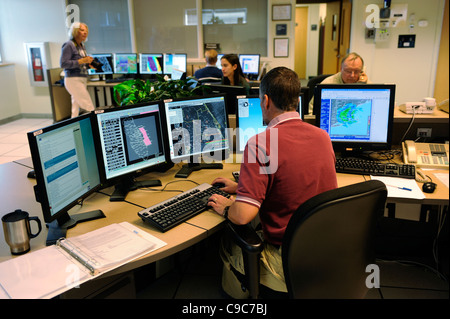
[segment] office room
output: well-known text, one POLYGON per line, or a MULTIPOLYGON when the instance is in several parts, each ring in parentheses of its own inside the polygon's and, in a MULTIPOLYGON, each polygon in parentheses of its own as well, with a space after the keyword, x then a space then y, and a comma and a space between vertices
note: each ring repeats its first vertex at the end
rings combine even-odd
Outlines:
MULTIPOLYGON (((287 67, 297 74, 304 89, 315 76, 341 72, 341 58, 350 52, 357 52, 364 60, 363 70, 372 84, 395 84, 395 96, 390 145, 399 163, 403 163, 402 141, 413 140, 419 146, 428 143, 447 145, 446 153, 448 158, 448 37, 448 0, 423 1, 419 0, 360 0, 350 1, 250 0, 244 1, 200 0, 158 2, 141 0, 70 0, 0 0, 0 159, 2 191, 2 216, 20 209, 45 222, 41 204, 35 201, 34 186, 37 180, 26 176, 34 168, 27 133, 60 123, 70 118, 70 95, 54 82, 60 79, 61 46, 68 40, 68 26, 76 19, 89 25, 89 35, 85 45, 88 54, 119 53, 185 53, 187 57, 185 74, 189 77, 205 66, 204 51, 212 46, 221 54, 256 54, 260 57, 258 74, 249 76, 249 82, 256 92, 263 74, 278 67, 287 67), (413 114, 401 110, 401 105, 425 103, 427 97, 435 101, 431 114, 413 114), (36 83, 29 54, 34 47, 42 48, 42 78, 36 83), (390 14, 387 18, 379 15, 378 11, 390 14), (380 27, 374 27, 378 17, 381 21, 380 27), (55 70, 49 80, 47 70, 55 70)), ((70 216, 100 208, 107 217, 81 223, 67 231, 67 237, 76 237, 115 223, 127 222, 151 235, 158 248, 127 262, 92 280, 86 280, 80 288, 64 289, 41 295, 57 299, 100 298, 181 299, 177 312, 187 299, 230 300, 222 287, 222 261, 219 255, 220 238, 228 230, 224 218, 210 209, 165 232, 161 231, 145 222, 137 213, 177 194, 163 191, 157 186, 130 191, 125 201, 114 202, 109 200, 113 187, 97 190, 70 211, 70 216)), ((383 222, 375 236, 376 267, 374 284, 364 292, 363 299, 448 299, 448 166, 433 173, 427 167, 422 170, 438 186, 433 194, 421 193, 423 181, 416 183, 422 198, 387 197, 383 213, 383 222)), ((148 175, 152 179, 159 179, 167 189, 186 191, 202 183, 211 184, 216 177, 223 176, 234 180, 232 173, 240 169, 242 154, 233 153, 223 163, 223 169, 201 169, 182 179, 173 177, 182 166, 178 163, 163 172, 153 170, 148 175)), ((109 107, 114 104, 112 90, 98 84, 103 80, 92 77, 86 86, 96 108, 109 107)), ((46 248, 48 228, 43 225, 40 234, 30 240, 30 251, 20 257, 25 257, 46 248)), ((372 179, 369 174, 361 175, 338 173, 338 187, 372 179)), ((0 263, 15 259, 2 233, 0 263)), ((228 114, 228 125, 235 131, 239 122, 236 114, 228 114)), ((317 114, 303 114, 303 121, 316 125, 317 114)), ((32 230, 36 232, 36 225, 30 221, 32 230)), ((309 97, 309 89, 301 91, 309 97)), ((366 278, 374 274, 367 270, 366 278)), ((0 294, 5 299, 9 294, 0 294)))

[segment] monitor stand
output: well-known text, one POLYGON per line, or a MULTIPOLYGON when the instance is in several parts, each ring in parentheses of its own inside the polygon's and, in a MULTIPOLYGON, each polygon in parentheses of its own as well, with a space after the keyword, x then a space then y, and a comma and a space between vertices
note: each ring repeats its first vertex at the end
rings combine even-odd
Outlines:
POLYGON ((75 226, 79 223, 92 220, 106 217, 101 210, 96 210, 88 212, 70 215, 66 212, 62 214, 59 218, 50 223, 47 223, 48 233, 46 242, 46 246, 54 245, 57 241, 57 240, 63 237, 66 237, 67 229, 71 228, 75 226))
POLYGON ((125 201, 126 195, 127 197, 128 192, 141 188, 158 186, 162 186, 161 180, 151 180, 137 181, 132 177, 126 177, 121 179, 121 181, 116 185, 113 193, 110 197, 110 201, 125 201))
POLYGON ((194 171, 196 171, 204 169, 223 169, 223 164, 221 163, 190 163, 182 166, 182 168, 176 173, 175 177, 182 178, 186 178, 194 171))

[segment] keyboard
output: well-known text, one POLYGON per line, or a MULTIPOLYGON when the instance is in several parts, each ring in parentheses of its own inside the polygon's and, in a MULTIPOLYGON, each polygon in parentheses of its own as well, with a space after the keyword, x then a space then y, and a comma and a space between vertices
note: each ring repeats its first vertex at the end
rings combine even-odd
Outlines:
POLYGON ((335 167, 337 173, 343 173, 365 175, 384 176, 405 178, 414 179, 415 177, 415 166, 410 164, 381 163, 377 161, 367 160, 363 159, 349 158, 337 158, 335 167))
POLYGON ((105 83, 121 83, 127 80, 130 80, 126 78, 114 78, 112 79, 107 79, 106 78, 105 83))
POLYGON ((204 183, 180 194, 138 212, 138 216, 142 218, 142 220, 154 226, 161 231, 164 232, 174 227, 212 207, 207 206, 208 199, 211 195, 216 194, 222 195, 228 198, 231 196, 227 193, 222 191, 218 188, 206 183, 204 183))

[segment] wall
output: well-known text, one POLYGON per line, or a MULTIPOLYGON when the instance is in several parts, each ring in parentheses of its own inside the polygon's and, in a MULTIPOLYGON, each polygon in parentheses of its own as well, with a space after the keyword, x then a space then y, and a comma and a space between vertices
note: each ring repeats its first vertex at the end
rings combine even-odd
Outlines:
POLYGON ((15 66, 12 64, 5 64, 0 67, 0 97, 1 95, 0 104, 0 123, 2 123, 1 120, 12 117, 17 116, 20 112, 20 106, 19 97, 17 89, 15 71, 15 66))
POLYGON ((51 105, 48 87, 32 87, 29 80, 24 43, 29 42, 49 42, 50 49, 51 65, 57 67, 59 63, 60 52, 62 43, 67 40, 65 24, 65 0, 42 0, 38 1, 30 0, 0 0, 0 29, 4 62, 13 63, 14 73, 7 67, 0 68, 0 76, 15 84, 17 95, 12 89, 4 98, 3 93, 0 103, 0 119, 7 117, 3 114, 51 114, 51 105))
POLYGON ((444 5, 444 0, 431 0, 427 1, 417 0, 399 1, 394 4, 407 3, 408 7, 407 23, 390 28, 390 37, 387 41, 375 43, 372 39, 365 39, 365 21, 368 14, 365 10, 367 5, 373 3, 382 5, 383 1, 379 0, 362 0, 353 2, 352 15, 351 40, 350 49, 359 53, 364 59, 368 76, 372 82, 385 83, 396 83, 396 101, 398 105, 408 101, 422 101, 423 97, 433 96, 442 20, 444 5), (415 48, 397 48, 398 34, 410 34, 409 25, 409 18, 411 14, 415 14, 415 26, 412 34, 416 34, 415 48), (423 19, 428 21, 428 27, 419 27, 416 22, 423 19))
POLYGON ((436 77, 434 96, 438 104, 444 101, 449 99, 449 1, 447 0, 445 5, 443 26, 442 28, 440 44, 438 63, 438 67, 436 77))

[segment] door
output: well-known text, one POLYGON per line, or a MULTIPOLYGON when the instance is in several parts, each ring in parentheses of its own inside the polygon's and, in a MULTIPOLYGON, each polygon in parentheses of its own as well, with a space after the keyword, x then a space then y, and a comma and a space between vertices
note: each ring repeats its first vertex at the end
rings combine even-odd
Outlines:
POLYGON ((323 60, 322 70, 323 74, 333 74, 339 71, 338 67, 339 43, 339 21, 340 1, 336 1, 332 2, 328 2, 326 6, 325 28, 324 33, 323 60))
POLYGON ((295 29, 295 59, 294 70, 301 80, 306 78, 306 69, 307 39, 308 17, 308 7, 296 7, 295 20, 296 20, 295 29))
POLYGON ((345 0, 342 2, 341 13, 341 17, 339 43, 338 69, 339 72, 342 58, 349 52, 350 39, 351 19, 351 0, 345 0))
POLYGON ((333 74, 340 71, 340 60, 348 53, 350 38, 351 16, 351 4, 350 0, 337 1, 327 2, 324 36, 323 57, 322 74, 333 74))

